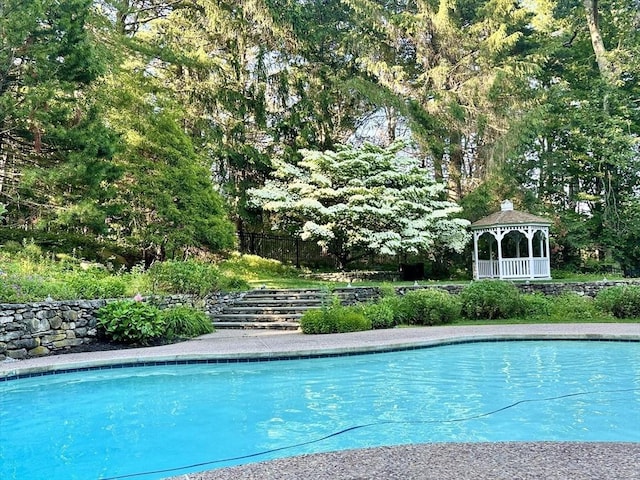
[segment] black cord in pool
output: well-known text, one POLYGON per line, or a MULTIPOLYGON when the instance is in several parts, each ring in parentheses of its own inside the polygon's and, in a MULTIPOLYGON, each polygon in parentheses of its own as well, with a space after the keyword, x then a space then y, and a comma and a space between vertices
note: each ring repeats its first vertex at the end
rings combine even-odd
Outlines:
POLYGON ((487 417, 515 407, 522 404, 529 403, 550 401, 573 397, 605 393, 618 393, 640 391, 639 387, 626 389, 580 392, 551 397, 536 399, 524 399, 492 411, 465 417, 441 420, 414 420, 396 421, 390 420, 380 421, 352 426, 319 438, 303 442, 240 456, 197 463, 179 467, 107 477, 101 477, 97 480, 116 480, 163 473, 176 472, 188 469, 213 465, 233 461, 248 459, 276 452, 299 447, 323 441, 330 438, 338 436, 351 431, 374 426, 393 424, 410 424, 453 423, 463 422, 487 417))

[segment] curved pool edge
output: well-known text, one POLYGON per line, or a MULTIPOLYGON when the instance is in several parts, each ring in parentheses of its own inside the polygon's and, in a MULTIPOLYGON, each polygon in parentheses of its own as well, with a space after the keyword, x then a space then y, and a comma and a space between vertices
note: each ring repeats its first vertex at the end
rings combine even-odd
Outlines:
POLYGON ((401 328, 394 329, 323 335, 305 335, 299 332, 231 331, 221 331, 181 343, 154 347, 66 354, 0 363, 0 382, 22 377, 62 373, 69 371, 176 363, 213 362, 230 363, 248 361, 264 361, 375 353, 390 351, 433 347, 458 343, 523 340, 549 340, 640 341, 640 323, 573 324, 486 325, 401 328))
POLYGON ((428 479, 449 480, 534 480, 567 480, 640 479, 640 443, 521 442, 502 443, 452 443, 404 445, 306 455, 171 477, 175 480, 295 480, 304 478, 316 480, 342 480, 387 479, 420 480, 428 479))

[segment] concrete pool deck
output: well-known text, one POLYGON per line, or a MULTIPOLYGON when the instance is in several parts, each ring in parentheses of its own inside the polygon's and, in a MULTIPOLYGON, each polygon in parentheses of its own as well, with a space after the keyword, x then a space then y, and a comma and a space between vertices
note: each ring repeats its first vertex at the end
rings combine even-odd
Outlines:
MULTIPOLYGON (((640 479, 640 443, 541 443, 435 444, 397 446, 302 456, 179 476, 181 480, 259 479, 264 480, 297 479, 340 480, 389 479, 407 480, 416 479, 511 479, 640 479)), ((0 380, 17 376, 100 366, 193 360, 230 360, 305 357, 324 354, 371 352, 469 341, 532 339, 640 340, 640 323, 599 324, 474 325, 470 326, 406 328, 314 336, 293 332, 223 330, 178 344, 153 347, 57 355, 17 361, 0 362, 0 380)), ((628 419, 637 422, 640 430, 640 419, 628 419)))

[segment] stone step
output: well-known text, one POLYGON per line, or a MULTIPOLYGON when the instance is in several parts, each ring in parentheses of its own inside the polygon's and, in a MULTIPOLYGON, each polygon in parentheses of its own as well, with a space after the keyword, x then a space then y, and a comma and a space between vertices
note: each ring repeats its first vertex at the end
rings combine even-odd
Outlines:
POLYGON ((237 314, 231 313, 229 314, 223 313, 216 316, 213 322, 214 326, 218 324, 218 322, 228 322, 239 321, 237 322, 247 321, 265 323, 275 322, 285 320, 295 321, 302 317, 302 313, 276 314, 237 314))
POLYGON ((243 299, 248 300, 260 300, 264 299, 275 300, 303 300, 325 298, 332 296, 326 293, 320 292, 315 293, 299 294, 279 293, 265 294, 261 292, 259 293, 252 293, 250 292, 244 295, 243 299))
POLYGON ((214 327, 219 328, 254 328, 293 329, 298 328, 299 320, 306 311, 331 305, 335 297, 339 298, 343 303, 352 303, 359 300, 355 295, 355 290, 351 288, 338 289, 334 293, 326 289, 310 288, 282 290, 283 289, 255 289, 247 293, 234 304, 226 306, 223 311, 214 318, 214 327))
POLYGON ((319 308, 319 305, 300 305, 293 307, 289 306, 277 305, 266 306, 256 305, 248 307, 243 304, 236 304, 235 306, 227 307, 222 311, 222 315, 232 314, 256 314, 269 315, 295 313, 303 313, 313 308, 319 308))
POLYGON ((268 298, 260 299, 246 299, 246 297, 238 301, 234 305, 261 306, 269 307, 267 306, 289 305, 293 306, 300 305, 310 305, 314 306, 318 305, 322 305, 322 303, 330 303, 331 299, 324 299, 320 298, 312 299, 266 299, 268 298))
POLYGON ((221 329, 262 329, 285 330, 299 330, 299 322, 293 322, 282 321, 274 322, 241 322, 237 321, 235 322, 214 322, 214 327, 221 329))

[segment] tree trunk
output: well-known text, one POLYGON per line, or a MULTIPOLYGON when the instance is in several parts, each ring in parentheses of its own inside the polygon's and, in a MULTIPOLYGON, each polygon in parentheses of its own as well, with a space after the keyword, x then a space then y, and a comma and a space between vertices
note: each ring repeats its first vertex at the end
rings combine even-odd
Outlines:
POLYGON ((453 132, 450 137, 449 152, 449 182, 451 190, 454 194, 456 202, 462 198, 463 194, 462 180, 463 172, 463 163, 464 157, 462 145, 462 135, 458 132, 453 132))
POLYGON ((598 4, 598 0, 583 0, 584 7, 586 12, 586 18, 592 45, 600 73, 607 82, 611 82, 615 81, 616 75, 614 67, 607 57, 607 52, 600 31, 599 25, 598 4))

